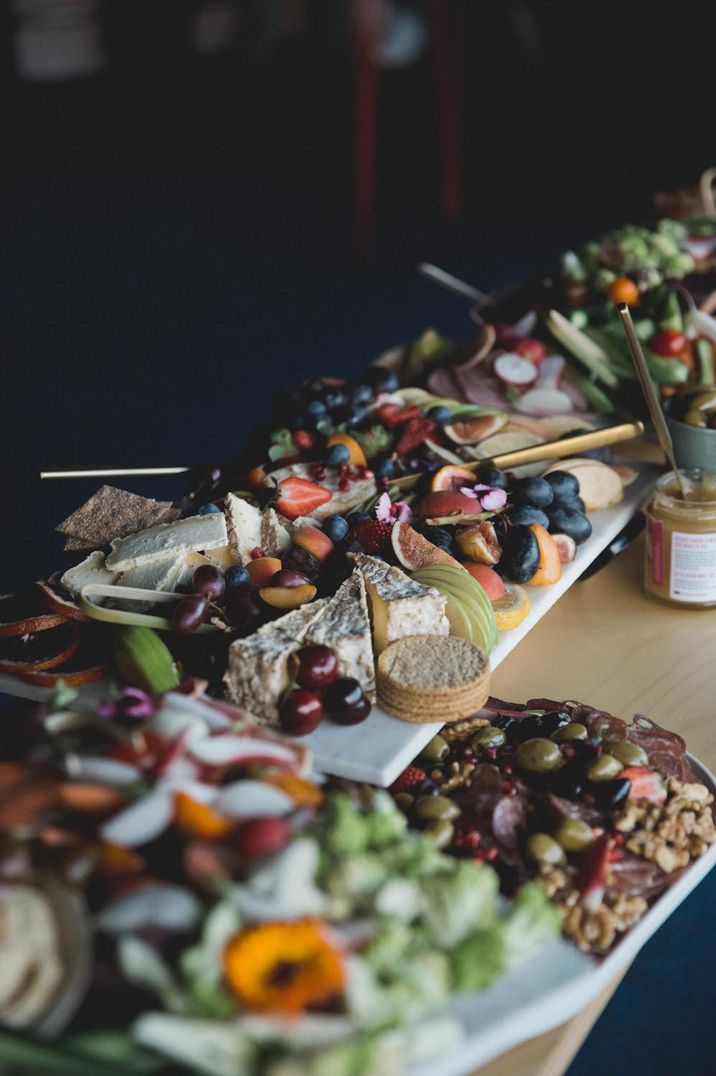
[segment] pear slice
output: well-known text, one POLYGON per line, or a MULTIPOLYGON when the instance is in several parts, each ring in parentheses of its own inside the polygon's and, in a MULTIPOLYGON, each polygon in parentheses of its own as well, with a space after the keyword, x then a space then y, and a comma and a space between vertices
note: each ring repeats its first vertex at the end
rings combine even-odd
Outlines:
MULTIPOLYGON (((479 596, 469 584, 463 586, 462 577, 468 575, 461 570, 458 574, 454 569, 454 577, 434 573, 433 569, 425 568, 413 573, 413 578, 422 583, 433 587, 443 593, 449 601, 457 602, 465 612, 473 628, 471 641, 480 645, 488 654, 496 641, 496 625, 491 602, 488 611, 479 596)), ((449 610, 445 610, 449 619, 452 624, 449 610)), ((468 576, 472 583, 478 583, 468 576)), ((463 634, 463 638, 471 638, 463 634)))

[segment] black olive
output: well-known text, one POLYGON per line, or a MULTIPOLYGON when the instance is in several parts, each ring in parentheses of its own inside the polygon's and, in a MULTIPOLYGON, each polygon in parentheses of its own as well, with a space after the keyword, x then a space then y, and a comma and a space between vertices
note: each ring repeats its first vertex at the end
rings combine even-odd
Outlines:
POLYGON ((550 711, 543 714, 528 714, 523 719, 518 719, 510 730, 510 738, 516 742, 521 742, 533 738, 549 738, 558 728, 570 723, 570 716, 564 712, 550 711))
POLYGON ((631 780, 623 777, 607 781, 590 783, 588 791, 593 794, 596 807, 601 810, 610 810, 618 806, 628 797, 631 787, 631 780))
POLYGON ((510 716, 502 714, 497 714, 491 717, 491 724, 504 730, 510 730, 510 735, 512 732, 512 727, 517 725, 518 721, 514 718, 510 716))
POLYGON ((566 534, 574 540, 577 545, 581 544, 591 536, 592 526, 588 518, 580 511, 558 504, 550 507, 547 511, 550 533, 561 533, 566 534))
POLYGON ((538 570, 540 561, 540 550, 536 535, 526 526, 518 525, 508 529, 501 540, 502 556, 496 568, 499 573, 515 583, 522 583, 529 581, 538 570))

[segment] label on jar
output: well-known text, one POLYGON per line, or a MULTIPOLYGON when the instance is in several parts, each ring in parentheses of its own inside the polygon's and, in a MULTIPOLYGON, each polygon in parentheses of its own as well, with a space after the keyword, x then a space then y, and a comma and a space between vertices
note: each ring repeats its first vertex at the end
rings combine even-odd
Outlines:
POLYGON ((671 536, 671 555, 670 596, 678 601, 701 603, 716 601, 716 533, 697 534, 674 531, 671 536))
POLYGON ((662 586, 664 581, 663 532, 663 526, 661 521, 649 518, 648 527, 648 541, 647 545, 650 565, 652 582, 658 586, 662 586))

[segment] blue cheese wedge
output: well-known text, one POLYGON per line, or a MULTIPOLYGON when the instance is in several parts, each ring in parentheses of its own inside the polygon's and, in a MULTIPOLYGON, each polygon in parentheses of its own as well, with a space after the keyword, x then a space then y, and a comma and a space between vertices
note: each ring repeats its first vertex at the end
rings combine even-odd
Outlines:
POLYGON ((368 606, 364 578, 357 568, 327 603, 305 633, 304 645, 325 645, 333 648, 338 659, 340 675, 357 679, 371 701, 375 701, 375 673, 368 606))
POLYGON ((375 654, 379 654, 391 643, 406 636, 421 635, 449 635, 449 623, 445 615, 446 598, 433 588, 425 586, 413 580, 398 568, 364 554, 358 554, 353 557, 357 567, 364 579, 369 602, 375 654))
POLYGON ((60 581, 73 595, 78 596, 85 585, 92 584, 113 585, 118 577, 118 572, 109 570, 106 566, 104 553, 98 551, 92 553, 77 565, 67 570, 62 576, 60 581))
POLYGON ((276 512, 271 508, 262 511, 244 499, 230 492, 226 498, 225 509, 230 549, 236 561, 243 564, 252 559, 252 550, 260 548, 265 556, 275 556, 287 548, 290 543, 290 535, 288 530, 281 522, 276 512))
POLYGON ((171 523, 158 525, 124 538, 112 540, 110 553, 106 560, 106 567, 119 572, 125 572, 154 562, 184 555, 192 552, 205 551, 226 546, 228 539, 224 514, 214 513, 209 515, 188 517, 171 523))
POLYGON ((296 463, 272 472, 265 477, 264 484, 273 488, 286 478, 294 476, 304 478, 321 486, 331 492, 331 500, 311 511, 311 517, 319 521, 332 514, 345 514, 369 499, 377 495, 377 488, 374 476, 369 472, 367 478, 350 478, 347 490, 340 489, 341 477, 336 469, 326 468, 324 476, 318 480, 313 473, 314 464, 296 463))
POLYGON ((233 642, 229 649, 227 670, 224 677, 228 698, 248 711, 261 723, 272 724, 277 722, 281 697, 290 684, 289 657, 300 647, 309 628, 326 607, 328 600, 324 599, 288 612, 282 617, 265 625, 252 635, 233 642))

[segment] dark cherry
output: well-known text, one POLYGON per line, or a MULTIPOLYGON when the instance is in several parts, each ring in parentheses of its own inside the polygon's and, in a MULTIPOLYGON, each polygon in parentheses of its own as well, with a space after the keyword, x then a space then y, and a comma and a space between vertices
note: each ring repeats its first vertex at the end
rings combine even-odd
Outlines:
POLYGON ((338 661, 334 650, 324 645, 314 645, 300 649, 297 653, 297 657, 300 663, 296 677, 297 682, 303 687, 312 690, 319 690, 325 688, 336 680, 338 673, 338 661))
POLYGON ((358 681, 350 677, 343 677, 334 681, 327 689, 324 695, 324 703, 326 711, 332 720, 341 724, 355 724, 364 720, 370 712, 371 708, 370 702, 366 697, 358 681))
POLYGON ((197 568, 192 577, 192 587, 194 592, 210 601, 216 601, 223 595, 225 588, 224 572, 218 567, 213 565, 204 564, 197 568))
POLYGON ((258 598, 256 589, 250 584, 244 584, 226 591, 225 611, 233 627, 246 631, 248 629, 253 630, 263 619, 264 610, 258 598))
POLYGON ((208 605, 204 597, 197 594, 193 594, 182 597, 172 610, 170 620, 173 630, 182 634, 190 634, 197 631, 206 618, 208 611, 208 605))
POLYGON ((281 707, 279 717, 280 724, 283 730, 291 735, 298 736, 306 735, 314 730, 322 721, 324 714, 323 702, 319 696, 305 689, 300 688, 292 691, 286 696, 281 707))

